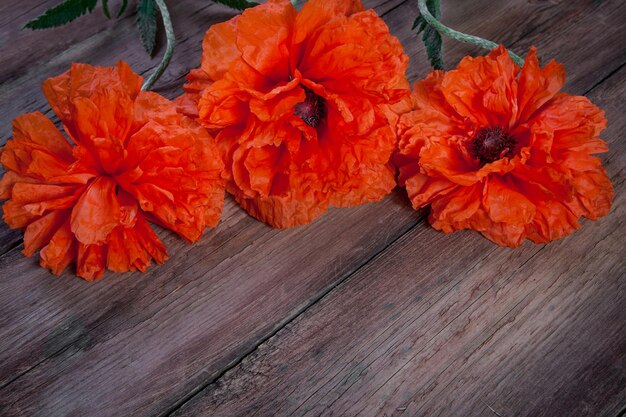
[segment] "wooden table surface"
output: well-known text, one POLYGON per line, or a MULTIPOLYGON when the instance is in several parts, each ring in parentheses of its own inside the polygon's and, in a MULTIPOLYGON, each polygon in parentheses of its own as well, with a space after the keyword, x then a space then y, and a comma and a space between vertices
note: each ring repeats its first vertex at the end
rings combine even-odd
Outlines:
MULTIPOLYGON (((605 110, 610 123, 603 135, 611 150, 602 156, 616 190, 612 213, 596 222, 584 220, 580 231, 546 246, 526 242, 517 250, 495 246, 475 232, 459 232, 447 236, 429 227, 424 214, 412 210, 403 191, 398 189, 380 203, 332 211, 310 225, 279 232, 251 218, 228 197, 220 225, 191 247, 169 233, 160 231, 172 258, 162 267, 151 267, 147 273, 110 274, 91 284, 74 277, 70 270, 58 278, 39 268, 37 259, 23 257, 21 233, 0 227, 0 416, 356 416, 619 416, 626 407, 626 189, 625 37, 626 3, 622 0, 443 0, 443 21, 453 27, 505 43, 521 55, 534 44, 545 61, 553 57, 567 66, 566 92, 586 96, 605 110)), ((119 22, 105 20, 100 10, 60 29, 34 32, 18 30, 26 22, 60 0, 6 0, 0 3, 0 143, 11 137, 10 119, 24 112, 40 111, 53 117, 40 89, 42 80, 65 71, 75 61, 107 66, 122 58, 144 76, 159 60, 148 60, 138 40, 132 9, 119 22)), ((177 54, 155 90, 172 99, 180 94, 185 73, 199 63, 202 36, 209 25, 230 18, 235 13, 208 0, 169 1, 178 39, 177 54)), ((366 6, 375 8, 405 46, 411 60, 408 75, 412 83, 429 71, 423 48, 410 28, 417 11, 416 1, 368 0, 366 6)), ((453 64, 476 49, 450 40, 446 45, 446 62, 453 64)))

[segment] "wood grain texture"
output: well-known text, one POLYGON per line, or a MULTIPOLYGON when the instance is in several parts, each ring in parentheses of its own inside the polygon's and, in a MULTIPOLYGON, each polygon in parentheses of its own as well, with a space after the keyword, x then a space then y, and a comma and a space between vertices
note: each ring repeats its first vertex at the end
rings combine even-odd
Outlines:
POLYGON ((626 277, 624 226, 626 211, 626 147, 621 138, 626 122, 620 113, 626 102, 625 67, 590 92, 590 98, 604 108, 612 123, 604 136, 612 148, 606 159, 617 193, 613 212, 600 222, 584 221, 584 227, 568 238, 543 246, 526 243, 518 251, 494 246, 474 233, 456 233, 448 237, 424 226, 414 228, 364 268, 258 348, 252 355, 177 411, 176 416, 317 416, 321 415, 406 416, 488 416, 618 416, 626 398, 626 277))
MULTIPOLYGON (((163 267, 150 269, 147 274, 106 275, 100 283, 86 284, 67 273, 56 279, 20 254, 19 234, 0 227, 0 415, 82 416, 165 415, 179 407, 182 414, 253 415, 358 412, 382 415, 399 401, 407 415, 431 413, 464 403, 476 416, 491 413, 489 406, 511 412, 506 406, 536 399, 531 378, 520 384, 509 376, 520 372, 522 358, 537 360, 527 374, 542 377, 542 368, 553 365, 554 375, 538 386, 554 383, 553 397, 569 397, 572 411, 585 387, 596 387, 585 399, 592 408, 605 401, 607 413, 613 412, 626 397, 617 388, 624 386, 624 338, 614 332, 623 328, 623 281, 617 279, 609 285, 584 264, 599 265, 599 271, 623 274, 623 203, 617 199, 615 213, 597 223, 588 222, 580 233, 544 248, 527 244, 520 252, 497 248, 471 233, 443 236, 423 225, 421 215, 411 210, 404 193, 398 190, 379 204, 332 211, 309 226, 279 232, 251 219, 228 198, 221 224, 192 247, 166 232, 159 232, 172 257, 163 267), (488 370, 493 379, 489 386, 482 375, 499 354, 507 366, 488 370), (565 344, 582 339, 572 348, 571 363, 559 358, 565 344), (463 394, 451 405, 447 385, 463 394), (508 356, 491 343, 493 339, 511 348, 508 356), (512 335, 528 336, 529 332, 538 340, 524 339, 516 346, 512 335), (568 252, 587 257, 568 265, 568 252), (415 381, 429 381, 428 390, 420 391, 415 381), (584 361, 586 348, 598 359, 584 361), (547 306, 543 291, 556 298, 547 306), (571 373, 584 375, 576 386, 571 373), (602 297, 613 302, 598 307, 602 297), (258 355, 273 348, 278 354, 258 355), (568 365, 562 375, 555 367, 568 365)), ((445 21, 454 27, 499 40, 521 53, 536 43, 542 57, 553 57, 567 64, 569 92, 588 93, 609 111, 611 140, 617 141, 624 126, 621 65, 626 59, 621 43, 620 17, 625 12, 619 1, 478 1, 445 0, 445 21), (584 37, 585 43, 567 43, 584 37)), ((17 32, 18 26, 56 1, 25 1, 19 9, 0 4, 0 54, 0 108, 5 122, 0 127, 0 144, 10 137, 9 119, 21 113, 38 110, 52 116, 39 87, 42 80, 66 70, 72 60, 107 66, 122 58, 143 75, 158 61, 148 61, 138 40, 132 12, 113 24, 97 12, 55 31, 17 32)), ((197 66, 203 33, 208 25, 228 19, 234 12, 205 0, 187 0, 169 3, 179 39, 174 61, 156 87, 170 99, 178 95, 187 69, 197 66)), ((409 29, 416 11, 415 1, 379 0, 364 3, 377 9, 412 57, 408 75, 413 81, 427 72, 424 50, 409 29)), ((624 159, 613 147, 607 165, 615 178, 623 178, 624 159)), ((475 48, 449 41, 446 56, 451 64, 475 48)))

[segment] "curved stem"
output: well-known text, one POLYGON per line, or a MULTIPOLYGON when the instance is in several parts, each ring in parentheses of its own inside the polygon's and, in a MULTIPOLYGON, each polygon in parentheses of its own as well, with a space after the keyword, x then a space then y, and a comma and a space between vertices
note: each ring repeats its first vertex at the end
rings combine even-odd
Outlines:
MULTIPOLYGON (((443 36, 447 36, 462 42, 482 47, 490 50, 498 46, 498 44, 494 42, 475 36, 462 33, 452 29, 444 25, 431 14, 426 4, 426 0, 418 0, 418 7, 422 16, 426 22, 443 36)), ((523 59, 509 50, 508 51, 510 56, 516 64, 522 67, 524 63, 523 59)))
POLYGON ((167 46, 162 60, 159 65, 144 83, 142 87, 142 91, 148 91, 153 85, 160 77, 168 66, 173 54, 175 46, 175 37, 170 15, 164 0, 155 0, 162 18, 166 34, 167 46))

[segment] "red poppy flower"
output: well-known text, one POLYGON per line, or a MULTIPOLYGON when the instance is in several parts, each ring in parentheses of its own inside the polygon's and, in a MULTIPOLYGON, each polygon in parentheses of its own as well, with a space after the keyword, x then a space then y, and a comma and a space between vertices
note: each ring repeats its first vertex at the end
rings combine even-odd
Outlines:
POLYGON ((402 115, 399 124, 400 143, 397 160, 400 171, 399 182, 406 188, 415 209, 431 204, 430 222, 433 226, 448 233, 460 229, 475 229, 499 245, 518 246, 526 237, 541 244, 565 236, 579 227, 578 219, 582 216, 592 219, 605 215, 610 209, 613 193, 612 186, 600 159, 590 155, 606 151, 606 144, 597 136, 606 126, 605 113, 584 97, 558 93, 564 82, 565 74, 562 66, 553 61, 540 68, 534 47, 530 50, 522 70, 513 63, 504 47, 499 47, 485 57, 465 57, 456 69, 448 72, 434 71, 424 80, 416 84, 412 97, 413 111, 402 115))
POLYGON ((165 247, 148 224, 149 220, 174 231, 190 242, 198 240, 206 226, 213 226, 218 222, 223 203, 224 185, 221 176, 223 165, 215 150, 214 141, 198 124, 178 113, 174 104, 155 93, 139 91, 142 79, 121 61, 114 69, 74 63, 70 71, 44 82, 43 90, 54 111, 60 119, 73 145, 56 128, 52 122, 40 113, 24 114, 13 121, 14 136, 2 149, 0 161, 7 171, 0 182, 0 198, 7 199, 3 207, 5 221, 10 227, 24 229, 24 253, 30 256, 40 249, 41 265, 59 275, 70 263, 75 262, 78 275, 88 280, 100 278, 106 266, 113 271, 145 270, 152 259, 161 264, 167 257, 165 247))
POLYGON ((395 147, 394 115, 388 107, 408 94, 408 84, 404 75, 408 60, 399 41, 391 35, 382 19, 372 10, 364 11, 360 1, 351 0, 310 0, 299 13, 288 0, 275 0, 247 10, 241 15, 209 29, 204 40, 201 67, 191 72, 185 89, 187 93, 180 101, 182 111, 195 117, 214 134, 226 166, 227 188, 250 214, 275 227, 288 227, 309 222, 327 210, 328 206, 343 207, 379 200, 395 186, 394 169, 389 161, 395 147))

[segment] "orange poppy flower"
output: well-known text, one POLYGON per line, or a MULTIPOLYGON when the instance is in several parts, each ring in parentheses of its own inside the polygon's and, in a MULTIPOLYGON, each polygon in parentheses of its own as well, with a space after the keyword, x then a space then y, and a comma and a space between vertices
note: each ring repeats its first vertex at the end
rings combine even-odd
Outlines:
POLYGON ((326 211, 329 206, 347 207, 381 199, 395 187, 395 171, 390 161, 397 139, 391 126, 397 118, 388 107, 409 93, 405 73, 408 60, 399 41, 391 35, 382 19, 372 10, 364 11, 361 2, 354 0, 310 0, 298 13, 288 0, 273 0, 245 11, 239 16, 209 29, 204 40, 201 67, 190 72, 185 89, 187 94, 180 99, 181 111, 196 118, 214 134, 226 166, 227 188, 250 214, 275 227, 284 228, 309 222, 326 211))
POLYGON ((411 97, 413 110, 401 116, 399 123, 399 153, 396 159, 400 170, 399 181, 406 189, 415 209, 431 204, 430 221, 433 226, 448 233, 462 229, 474 229, 499 245, 517 247, 526 237, 537 243, 543 243, 563 237, 579 227, 578 219, 582 216, 592 219, 605 215, 610 209, 613 193, 612 186, 600 159, 590 155, 606 151, 606 144, 597 136, 606 126, 605 113, 584 97, 558 93, 564 82, 565 74, 563 66, 553 61, 540 68, 534 47, 530 50, 522 70, 512 61, 504 47, 499 47, 485 57, 465 57, 456 69, 448 72, 434 71, 424 80, 417 83, 411 97))
POLYGON ((198 240, 206 226, 213 226, 218 222, 223 203, 224 185, 221 176, 223 165, 215 150, 214 141, 201 126, 177 112, 175 104, 152 92, 140 92, 142 79, 121 61, 114 69, 74 63, 70 71, 44 82, 43 90, 54 111, 60 119, 73 145, 58 131, 53 123, 40 113, 24 114, 13 121, 14 136, 2 149, 0 161, 7 171, 0 182, 0 198, 7 199, 3 207, 5 221, 10 227, 24 229, 24 253, 30 256, 40 249, 40 264, 58 275, 71 263, 76 262, 76 274, 89 281, 100 278, 106 266, 113 271, 145 270, 152 259, 161 264, 167 257, 165 247, 148 224, 149 220, 174 231, 190 242, 198 240))

